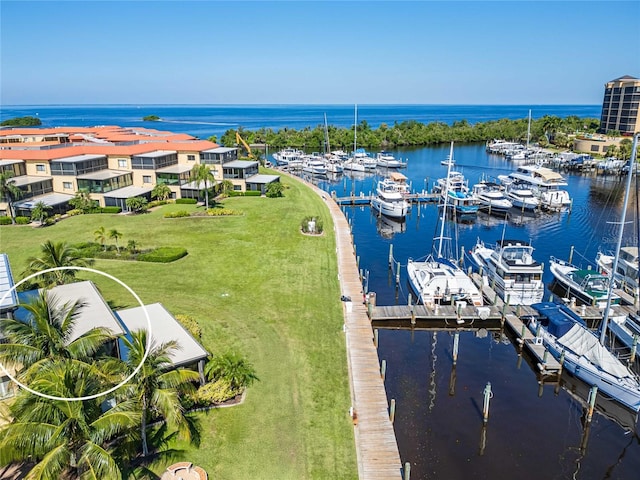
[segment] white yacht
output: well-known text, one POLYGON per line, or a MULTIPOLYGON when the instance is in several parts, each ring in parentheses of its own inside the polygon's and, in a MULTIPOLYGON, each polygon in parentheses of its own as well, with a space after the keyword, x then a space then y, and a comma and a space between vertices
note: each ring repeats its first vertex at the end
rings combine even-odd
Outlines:
POLYGON ((525 165, 519 167, 516 171, 511 173, 507 176, 498 176, 503 182, 508 183, 511 181, 516 181, 528 185, 531 189, 538 197, 543 207, 550 210, 558 210, 570 206, 572 202, 568 192, 562 188, 568 185, 563 176, 556 172, 548 168, 535 165, 525 165))
MULTIPOLYGON (((640 298, 639 271, 639 250, 637 246, 626 246, 621 248, 615 274, 614 279, 618 286, 632 295, 640 298)), ((596 263, 602 272, 610 276, 615 256, 612 254, 608 255, 602 252, 598 252, 596 259, 596 263)))
POLYGON ((309 174, 319 176, 326 175, 327 171, 326 164, 324 160, 320 155, 316 154, 306 155, 302 157, 302 171, 309 174))
MULTIPOLYGON (((609 289, 609 284, 611 279, 609 275, 604 275, 592 269, 582 269, 576 266, 552 256, 550 259, 550 270, 557 282, 561 284, 567 291, 568 297, 573 297, 585 304, 597 306, 600 308, 605 308, 609 289)), ((611 304, 619 304, 621 300, 617 294, 611 293, 611 304)))
POLYGON ((305 154, 302 150, 291 148, 286 148, 273 154, 273 158, 277 161, 277 165, 288 166, 292 162, 297 165, 302 165, 302 158, 305 154))
POLYGON ((535 196, 533 191, 526 185, 519 182, 511 182, 506 185, 505 192, 506 199, 509 199, 514 207, 520 210, 533 211, 540 207, 540 201, 537 196, 535 196))
POLYGON ((542 280, 544 265, 534 260, 533 255, 534 248, 527 242, 516 240, 500 240, 494 248, 485 245, 479 238, 470 255, 481 270, 484 285, 491 286, 504 301, 511 305, 531 305, 542 301, 545 287, 542 280))
POLYGON ((472 187, 472 195, 476 200, 479 206, 479 208, 495 214, 505 214, 513 206, 511 201, 506 197, 502 187, 494 182, 481 181, 472 187))
POLYGON ((406 162, 401 162, 403 161, 396 159, 390 152, 382 151, 377 153, 376 157, 377 165, 378 167, 387 168, 401 168, 406 167, 406 162))
POLYGON ((372 197, 371 204, 372 208, 381 214, 392 218, 399 219, 405 218, 410 208, 410 204, 405 198, 393 180, 388 177, 383 180, 379 181, 377 186, 376 195, 372 197))

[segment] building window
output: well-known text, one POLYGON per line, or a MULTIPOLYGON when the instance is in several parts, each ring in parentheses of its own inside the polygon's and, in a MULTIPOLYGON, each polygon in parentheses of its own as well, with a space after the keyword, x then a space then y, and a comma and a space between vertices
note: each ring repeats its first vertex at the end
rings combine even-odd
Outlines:
POLYGON ((598 152, 599 150, 599 145, 591 145, 591 152, 598 152))
POLYGON ((68 190, 72 189, 72 183, 70 182, 63 182, 63 189, 68 190))
POLYGON ((190 161, 195 161, 195 155, 189 154, 191 155, 187 155, 187 160, 190 161))
POLYGON ((118 159, 118 167, 121 168, 127 168, 127 159, 118 159))
POLYGON ((242 186, 240 185, 234 184, 234 191, 240 191, 242 190, 242 186))
POLYGON ((147 175, 144 175, 143 178, 143 183, 151 183, 151 176, 147 175))
POLYGON ((37 164, 36 167, 36 171, 39 172, 45 172, 46 170, 46 168, 44 164, 37 164))

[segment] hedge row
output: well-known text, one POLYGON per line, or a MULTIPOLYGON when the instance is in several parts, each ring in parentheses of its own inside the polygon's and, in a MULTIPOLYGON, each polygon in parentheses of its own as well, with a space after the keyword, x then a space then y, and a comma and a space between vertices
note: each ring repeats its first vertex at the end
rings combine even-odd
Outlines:
POLYGON ((141 261, 164 263, 172 262, 181 258, 187 255, 187 250, 181 247, 161 247, 152 251, 145 253, 139 255, 137 259, 141 261))
POLYGON ((250 191, 240 192, 232 191, 228 192, 229 197, 230 196, 260 196, 263 194, 259 191, 251 190, 250 191))
POLYGON ((177 204, 197 204, 197 200, 192 198, 179 198, 181 199, 176 199, 175 202, 177 204))

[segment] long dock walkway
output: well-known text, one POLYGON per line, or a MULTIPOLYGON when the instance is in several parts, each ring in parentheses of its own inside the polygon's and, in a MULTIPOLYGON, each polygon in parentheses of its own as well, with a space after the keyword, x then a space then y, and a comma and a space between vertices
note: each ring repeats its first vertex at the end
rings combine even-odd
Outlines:
POLYGON ((325 192, 314 185, 304 182, 325 200, 334 221, 336 238, 339 277, 343 296, 350 297, 353 302, 344 302, 344 311, 347 355, 354 420, 354 427, 359 478, 363 480, 385 480, 402 479, 402 465, 393 426, 390 420, 385 386, 381 375, 378 355, 373 340, 373 332, 366 308, 363 302, 363 287, 360 279, 355 252, 348 223, 338 204, 325 192))

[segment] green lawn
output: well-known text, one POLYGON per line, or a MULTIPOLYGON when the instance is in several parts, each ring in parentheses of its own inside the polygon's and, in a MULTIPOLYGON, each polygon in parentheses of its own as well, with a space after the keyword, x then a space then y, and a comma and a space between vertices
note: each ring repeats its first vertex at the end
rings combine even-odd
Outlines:
MULTIPOLYGON (((87 215, 68 218, 50 227, 0 226, 0 251, 8 253, 15 279, 20 280, 28 257, 38 254, 40 245, 47 240, 77 242, 94 240, 93 232, 102 226, 122 232, 121 246, 133 238, 141 247, 184 246, 190 254, 171 264, 98 260, 94 267, 116 277, 131 287, 145 303, 162 302, 171 313, 193 315, 202 326, 204 347, 214 353, 233 348, 245 355, 256 368, 260 381, 251 386, 244 405, 214 410, 201 416, 203 431, 200 448, 188 447, 183 459, 205 468, 213 479, 357 478, 353 429, 348 413, 350 403, 343 324, 332 221, 324 203, 317 195, 297 181, 283 178, 285 198, 236 197, 223 200, 225 207, 243 212, 243 216, 164 219, 163 212, 201 208, 189 205, 168 205, 148 214, 133 216, 111 215, 87 215), (311 237, 300 234, 300 221, 309 214, 322 217, 325 228, 324 236, 311 237)), ((135 299, 117 284, 103 277, 83 273, 80 277, 93 279, 109 301, 118 306, 136 306, 135 299)), ((166 466, 158 465, 158 473, 166 466)))

